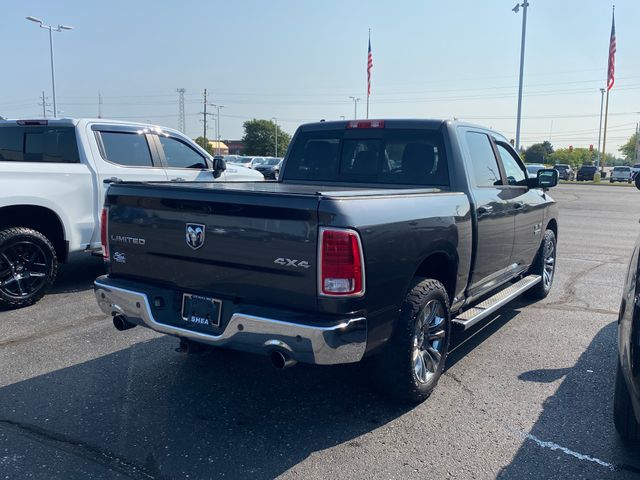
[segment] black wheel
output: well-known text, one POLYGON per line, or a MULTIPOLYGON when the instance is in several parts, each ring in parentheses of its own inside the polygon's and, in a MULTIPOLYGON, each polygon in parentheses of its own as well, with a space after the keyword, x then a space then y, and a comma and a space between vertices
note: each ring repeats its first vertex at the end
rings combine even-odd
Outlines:
POLYGON ((553 230, 546 230, 538 252, 528 274, 541 275, 541 281, 525 293, 525 296, 532 299, 544 299, 550 292, 554 277, 556 264, 556 239, 553 230))
POLYGON ((58 264, 54 248, 48 239, 38 231, 26 228, 11 228, 0 231, 0 306, 15 308, 25 307, 33 304, 42 298, 55 279, 57 272, 58 264))
POLYGON ((635 417, 628 388, 624 378, 620 364, 618 359, 615 382, 614 401, 614 422, 617 432, 624 441, 631 442, 636 442, 640 441, 640 425, 635 417))
POLYGON ((371 364, 374 379, 386 393, 396 398, 416 403, 424 401, 434 389, 444 369, 449 344, 451 327, 449 311, 449 299, 444 287, 438 280, 426 279, 417 282, 407 295, 403 303, 399 320, 393 335, 381 352, 372 359, 371 364))

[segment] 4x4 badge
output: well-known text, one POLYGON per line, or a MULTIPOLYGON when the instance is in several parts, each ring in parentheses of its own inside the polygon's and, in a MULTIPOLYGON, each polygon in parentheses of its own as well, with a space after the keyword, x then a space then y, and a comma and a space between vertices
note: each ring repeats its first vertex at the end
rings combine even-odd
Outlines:
POLYGON ((188 246, 194 250, 201 248, 204 244, 205 240, 205 225, 192 223, 186 223, 186 242, 188 246))

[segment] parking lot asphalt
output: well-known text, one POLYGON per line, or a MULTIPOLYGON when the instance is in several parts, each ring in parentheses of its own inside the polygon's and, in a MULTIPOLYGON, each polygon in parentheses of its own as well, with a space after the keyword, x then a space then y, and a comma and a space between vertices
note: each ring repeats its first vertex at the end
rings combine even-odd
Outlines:
POLYGON ((457 336, 445 373, 432 397, 419 406, 400 405, 375 394, 361 365, 322 367, 299 365, 279 372, 264 357, 219 350, 190 355, 176 353, 177 340, 140 328, 118 333, 94 303, 92 280, 103 271, 100 260, 92 259, 64 267, 53 292, 33 307, 0 313, 0 479, 41 478, 45 479, 312 478, 495 478, 506 479, 579 478, 602 479, 640 478, 640 448, 624 447, 616 436, 611 418, 616 348, 616 319, 627 262, 640 227, 640 193, 636 189, 581 185, 561 185, 551 192, 561 208, 558 267, 552 294, 540 303, 515 302, 473 330, 457 336))

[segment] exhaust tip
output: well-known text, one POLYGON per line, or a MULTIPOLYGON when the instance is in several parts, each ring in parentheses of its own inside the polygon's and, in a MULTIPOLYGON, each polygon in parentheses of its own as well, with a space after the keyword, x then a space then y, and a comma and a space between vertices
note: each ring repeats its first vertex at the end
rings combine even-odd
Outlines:
POLYGON ((119 331, 124 331, 135 327, 136 325, 128 321, 125 316, 121 315, 115 315, 113 318, 113 323, 115 328, 119 331))
POLYGON ((283 369, 292 366, 296 364, 296 361, 294 360, 287 354, 277 350, 271 351, 270 357, 271 361, 275 368, 279 369, 283 369))

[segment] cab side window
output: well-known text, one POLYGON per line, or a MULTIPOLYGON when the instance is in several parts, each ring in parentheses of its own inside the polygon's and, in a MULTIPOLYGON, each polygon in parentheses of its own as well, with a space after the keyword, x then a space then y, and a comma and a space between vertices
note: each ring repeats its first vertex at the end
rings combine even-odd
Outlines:
POLYGON ((518 160, 514 157, 514 153, 501 143, 496 142, 497 149, 503 164, 508 184, 512 186, 527 186, 526 177, 523 169, 518 160))
POLYGON ((189 146, 177 139, 169 137, 159 136, 159 140, 162 146, 164 152, 166 163, 169 168, 183 168, 204 169, 208 168, 204 157, 189 146))
POLYGON ((498 186, 502 185, 501 176, 496 157, 488 136, 483 133, 470 131, 466 133, 466 140, 471 158, 475 180, 475 185, 481 187, 498 186))
POLYGON ((148 143, 145 135, 132 132, 118 132, 100 131, 100 137, 104 150, 103 155, 106 160, 119 165, 133 167, 153 167, 153 163, 148 143))

